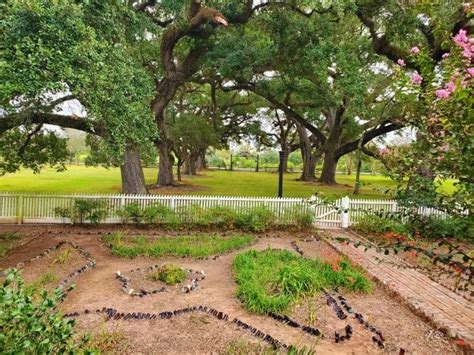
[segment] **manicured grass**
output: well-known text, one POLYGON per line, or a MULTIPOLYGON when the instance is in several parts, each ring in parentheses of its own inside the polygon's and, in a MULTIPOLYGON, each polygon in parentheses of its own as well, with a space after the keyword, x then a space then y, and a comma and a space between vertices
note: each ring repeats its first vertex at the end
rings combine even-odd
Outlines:
POLYGON ((264 251, 249 250, 236 256, 233 263, 233 269, 236 280, 239 285, 237 295, 249 310, 256 313, 285 312, 290 305, 302 297, 312 295, 326 288, 341 287, 351 291, 370 292, 372 288, 371 282, 365 278, 359 270, 353 267, 349 261, 343 259, 335 266, 324 262, 318 258, 312 260, 300 257, 289 251, 269 249, 264 251))
MULTIPOLYGON (((65 172, 59 173, 51 169, 45 169, 39 174, 34 174, 30 171, 25 170, 15 174, 9 174, 0 177, 0 191, 59 193, 119 193, 121 188, 120 173, 118 168, 107 169, 98 167, 70 166, 65 172)), ((196 177, 184 177, 184 186, 176 188, 168 188, 157 190, 161 194, 213 195, 228 196, 276 196, 278 189, 278 174, 269 172, 207 171, 196 177)), ((355 175, 337 175, 337 181, 340 185, 332 186, 307 183, 295 180, 299 177, 299 173, 290 173, 284 175, 284 197, 307 197, 315 193, 319 193, 330 198, 338 198, 346 195, 351 196, 354 188, 355 175)), ((396 183, 387 177, 380 175, 363 175, 361 193, 357 198, 388 198, 392 195, 385 193, 396 188, 396 183)), ((157 169, 153 168, 144 168, 147 185, 156 183, 157 169)), ((444 184, 443 189, 447 194, 454 191, 453 180, 444 184)))
POLYGON ((255 240, 254 236, 244 235, 237 235, 229 237, 224 237, 204 235, 183 236, 175 237, 161 237, 156 239, 148 238, 141 236, 124 236, 119 233, 111 235, 103 236, 104 241, 112 245, 111 250, 112 254, 121 257, 126 257, 147 256, 152 257, 173 256, 201 258, 223 253, 252 244, 255 240))

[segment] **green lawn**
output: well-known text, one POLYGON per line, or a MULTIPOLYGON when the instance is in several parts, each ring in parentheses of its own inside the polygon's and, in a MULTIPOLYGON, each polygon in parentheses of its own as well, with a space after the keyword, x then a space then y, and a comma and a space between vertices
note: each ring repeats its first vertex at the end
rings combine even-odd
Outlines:
MULTIPOLYGON (((51 169, 45 169, 39 174, 34 174, 30 171, 25 170, 19 173, 0 176, 0 191, 62 193, 120 193, 120 172, 118 168, 109 169, 101 168, 87 168, 83 166, 69 166, 67 170, 59 173, 51 169)), ((196 177, 184 177, 184 187, 160 189, 157 193, 170 194, 239 196, 277 196, 278 174, 267 172, 253 172, 207 171, 196 177)), ((296 181, 299 174, 285 174, 284 185, 284 197, 306 197, 317 192, 333 198, 341 197, 345 195, 352 196, 355 175, 338 175, 337 180, 340 185, 334 186, 324 186, 296 181)), ((362 186, 360 198, 387 198, 386 190, 395 188, 395 183, 388 178, 380 175, 376 176, 362 175, 362 186)), ((153 168, 144 168, 147 184, 153 184, 156 180, 157 170, 153 168)), ((446 191, 453 191, 452 181, 444 187, 446 191)))

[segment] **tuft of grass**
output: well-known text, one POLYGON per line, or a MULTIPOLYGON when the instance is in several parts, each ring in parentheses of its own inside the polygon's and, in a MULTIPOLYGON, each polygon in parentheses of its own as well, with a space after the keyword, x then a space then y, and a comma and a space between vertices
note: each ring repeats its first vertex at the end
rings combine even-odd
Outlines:
POLYGON ((16 232, 3 232, 5 233, 0 233, 0 258, 2 258, 7 252, 11 250, 13 245, 13 241, 20 238, 20 234, 19 236, 16 232))
POLYGON ((182 282, 186 279, 187 272, 177 265, 173 264, 163 264, 160 268, 149 275, 150 279, 154 281, 161 281, 169 285, 175 285, 182 282))
POLYGON ((305 259, 289 251, 268 249, 264 251, 249 250, 236 256, 233 262, 233 269, 236 280, 239 285, 237 295, 250 311, 263 314, 270 312, 285 312, 291 304, 306 296, 311 296, 326 288, 339 287, 352 291, 365 292, 371 292, 372 284, 359 269, 355 268, 348 260, 344 259, 338 262, 337 269, 330 264, 318 258, 312 259, 305 259))
POLYGON ((183 236, 173 237, 160 237, 156 239, 146 238, 142 236, 124 236, 120 234, 103 236, 104 241, 111 244, 111 251, 113 255, 121 257, 133 257, 142 256, 155 257, 170 256, 191 257, 200 258, 223 253, 249 245, 255 241, 254 236, 244 235, 237 235, 229 237, 224 237, 204 235, 183 236))
POLYGON ((58 281, 59 279, 57 275, 53 273, 49 272, 47 272, 40 277, 38 281, 39 285, 44 286, 58 281))
POLYGON ((73 249, 69 248, 65 250, 61 253, 61 254, 54 258, 52 262, 54 264, 58 264, 63 265, 68 261, 69 261, 72 256, 73 249))
POLYGON ((275 354, 279 354, 278 350, 275 349, 263 343, 257 342, 252 342, 247 340, 243 338, 240 338, 235 341, 229 342, 226 347, 225 354, 230 355, 235 355, 258 354, 268 354, 266 355, 275 354))
POLYGON ((106 329, 105 320, 102 324, 102 328, 100 332, 92 336, 87 344, 87 348, 88 352, 92 354, 123 353, 127 351, 129 346, 128 340, 126 336, 123 332, 119 331, 117 326, 110 330, 106 329))

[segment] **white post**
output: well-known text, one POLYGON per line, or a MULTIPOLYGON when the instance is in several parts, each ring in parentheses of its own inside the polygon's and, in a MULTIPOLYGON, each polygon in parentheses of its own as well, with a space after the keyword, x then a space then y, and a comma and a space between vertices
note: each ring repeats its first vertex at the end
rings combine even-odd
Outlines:
POLYGON ((341 203, 341 227, 344 228, 348 228, 349 226, 349 212, 350 200, 348 196, 346 196, 342 198, 341 203))

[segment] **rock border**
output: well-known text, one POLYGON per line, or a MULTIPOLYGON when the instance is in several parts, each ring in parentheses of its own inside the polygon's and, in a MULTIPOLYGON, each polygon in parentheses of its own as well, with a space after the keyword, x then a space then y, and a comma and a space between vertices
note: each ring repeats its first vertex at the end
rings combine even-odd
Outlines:
MULTIPOLYGON (((188 314, 198 312, 210 315, 217 319, 227 323, 233 324, 249 333, 253 336, 260 339, 269 344, 274 348, 287 350, 296 349, 294 346, 286 344, 267 333, 263 332, 252 326, 236 318, 231 319, 229 315, 216 309, 205 306, 199 305, 171 311, 166 311, 158 313, 130 312, 119 312, 117 309, 104 307, 95 311, 96 314, 105 314, 105 321, 114 320, 144 320, 169 319, 188 314)), ((78 317, 82 314, 89 314, 94 312, 86 309, 84 312, 73 312, 64 314, 64 317, 73 318, 78 317)))
MULTIPOLYGON (((168 289, 164 286, 160 288, 151 290, 139 289, 138 291, 131 288, 129 284, 130 278, 123 274, 118 270, 116 274, 116 279, 118 279, 121 284, 121 289, 126 293, 131 296, 136 296, 141 297, 149 295, 168 291, 168 289)), ((190 283, 180 289, 181 293, 188 293, 196 291, 199 287, 199 281, 204 280, 206 276, 204 271, 197 271, 181 267, 181 269, 192 275, 193 273, 197 276, 191 279, 190 283)), ((145 268, 138 268, 130 270, 129 273, 146 272, 151 272, 157 269, 163 265, 156 264, 145 268)))

